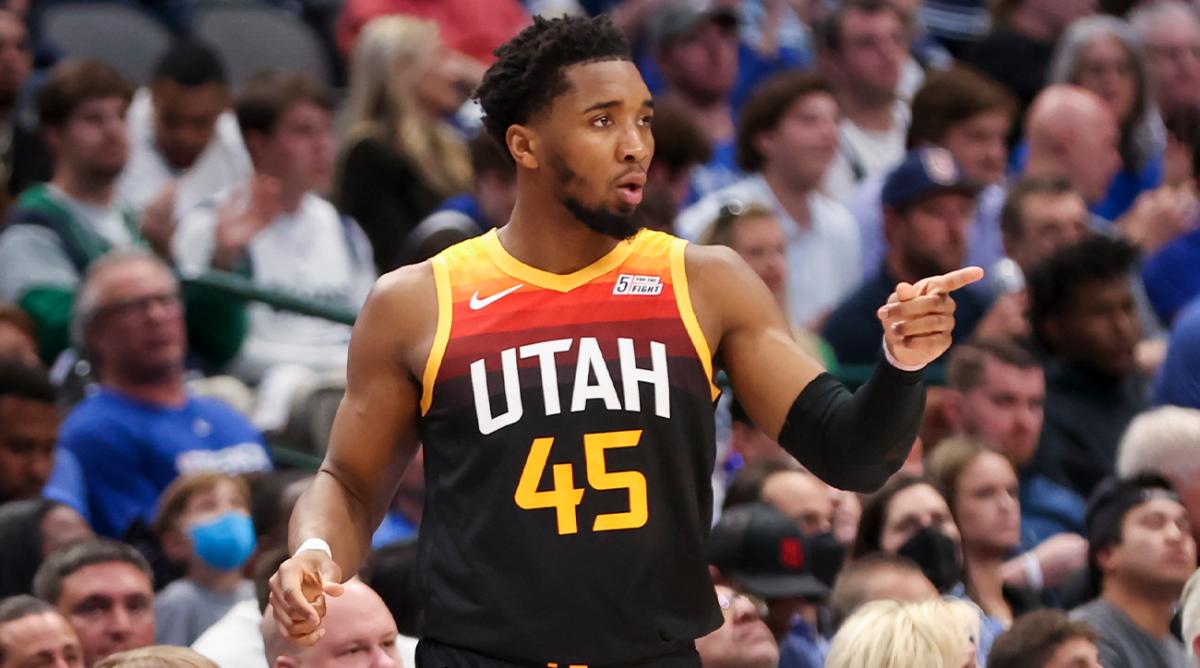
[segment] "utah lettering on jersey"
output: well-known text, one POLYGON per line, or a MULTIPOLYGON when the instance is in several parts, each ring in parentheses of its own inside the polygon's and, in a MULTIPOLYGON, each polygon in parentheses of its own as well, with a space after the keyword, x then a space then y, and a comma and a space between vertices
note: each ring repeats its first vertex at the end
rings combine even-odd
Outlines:
POLYGON ((518 359, 537 358, 539 367, 545 416, 562 414, 565 398, 567 411, 573 413, 583 412, 591 401, 601 401, 607 410, 637 412, 642 410, 639 384, 644 383, 653 387, 653 411, 657 417, 670 419, 670 389, 666 344, 656 341, 648 342, 650 368, 637 367, 637 350, 633 339, 624 337, 616 340, 619 363, 621 388, 620 393, 609 371, 600 343, 593 337, 582 337, 577 339, 566 338, 543 341, 501 350, 498 355, 476 360, 470 364, 470 375, 479 433, 486 436, 518 422, 524 415, 518 367, 518 359), (573 349, 578 351, 572 383, 563 397, 556 357, 573 349), (503 409, 497 412, 492 405, 488 379, 488 369, 500 368, 503 388, 503 409))

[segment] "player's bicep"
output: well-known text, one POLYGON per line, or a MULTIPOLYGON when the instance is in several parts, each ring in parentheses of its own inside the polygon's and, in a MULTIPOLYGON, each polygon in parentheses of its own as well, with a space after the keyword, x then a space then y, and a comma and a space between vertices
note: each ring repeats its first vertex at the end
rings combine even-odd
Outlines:
POLYGON ((689 257, 689 267, 694 254, 699 262, 695 275, 703 277, 700 281, 704 308, 714 308, 719 316, 719 344, 717 350, 719 363, 729 376, 735 395, 757 425, 773 437, 781 429, 791 405, 802 389, 823 370, 820 364, 799 345, 780 307, 767 287, 742 259, 727 248, 704 247, 695 249, 689 257))
POLYGON ((323 469, 333 475, 373 514, 390 502, 395 486, 417 447, 416 425, 420 391, 406 363, 407 347, 413 344, 407 334, 421 329, 421 304, 413 304, 413 291, 377 286, 368 298, 356 324, 349 348, 346 391, 335 418, 323 469))

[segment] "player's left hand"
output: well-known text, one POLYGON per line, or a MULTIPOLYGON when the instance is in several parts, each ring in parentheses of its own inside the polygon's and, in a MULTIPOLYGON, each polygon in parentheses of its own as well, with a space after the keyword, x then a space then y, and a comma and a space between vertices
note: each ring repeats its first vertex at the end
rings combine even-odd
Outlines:
POLYGON ((951 345, 955 320, 953 315, 956 305, 950 293, 983 278, 983 268, 971 266, 944 274, 923 279, 914 284, 900 282, 886 304, 878 310, 877 315, 883 325, 885 344, 895 361, 906 366, 919 366, 931 363, 944 353, 951 345))

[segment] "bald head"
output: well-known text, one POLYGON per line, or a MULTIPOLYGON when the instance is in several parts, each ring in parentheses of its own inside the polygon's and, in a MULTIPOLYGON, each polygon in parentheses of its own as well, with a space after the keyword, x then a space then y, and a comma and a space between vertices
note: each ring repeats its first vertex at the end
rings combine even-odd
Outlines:
POLYGON ((333 668, 337 658, 353 651, 370 660, 360 665, 372 668, 400 668, 402 664, 396 647, 397 627, 385 604, 376 592, 359 580, 355 579, 345 583, 344 593, 338 597, 326 596, 327 613, 323 623, 326 634, 311 647, 303 647, 289 641, 277 626, 271 607, 264 614, 262 631, 268 663, 271 668, 333 668))
POLYGON ((1026 137, 1030 150, 1025 172, 1027 176, 1066 177, 1090 205, 1101 200, 1120 165, 1120 157, 1118 152, 1119 132, 1116 116, 1102 99, 1084 88, 1070 85, 1054 85, 1047 88, 1036 97, 1027 114, 1026 137))

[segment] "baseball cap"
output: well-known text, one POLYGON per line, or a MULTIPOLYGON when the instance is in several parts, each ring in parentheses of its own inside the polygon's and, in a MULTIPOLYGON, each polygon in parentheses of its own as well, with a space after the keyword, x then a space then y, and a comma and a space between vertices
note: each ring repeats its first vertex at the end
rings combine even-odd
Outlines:
POLYGON ((904 209, 930 197, 945 193, 960 193, 974 197, 981 190, 981 186, 967 177, 948 150, 936 147, 922 147, 909 152, 904 159, 886 178, 881 195, 882 205, 898 209, 904 209))
POLYGON ((798 597, 823 599, 829 596, 829 588, 815 576, 811 543, 795 524, 773 507, 759 502, 737 506, 726 510, 712 530, 707 550, 708 562, 719 569, 722 574, 735 580, 748 592, 766 599, 798 597))
POLYGON ((651 44, 658 45, 665 41, 686 35, 705 22, 711 20, 730 27, 737 25, 739 19, 735 8, 723 3, 718 3, 713 0, 674 0, 662 6, 654 13, 650 22, 649 37, 651 44))

